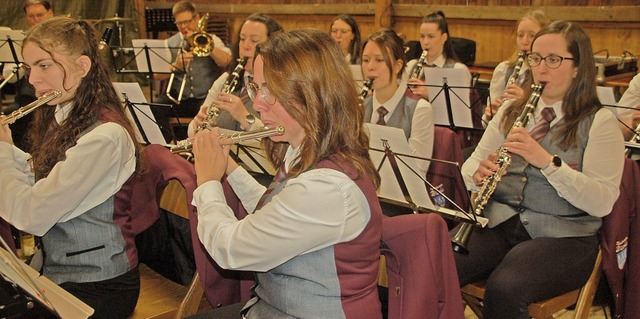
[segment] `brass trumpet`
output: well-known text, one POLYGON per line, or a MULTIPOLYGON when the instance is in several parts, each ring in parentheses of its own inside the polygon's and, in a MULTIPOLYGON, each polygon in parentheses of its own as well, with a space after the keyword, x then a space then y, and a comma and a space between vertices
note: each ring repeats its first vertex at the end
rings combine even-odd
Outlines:
MULTIPOLYGON (((209 16, 208 13, 199 19, 197 31, 186 40, 187 46, 186 51, 190 52, 199 57, 206 57, 210 55, 214 48, 214 39, 206 32, 206 22, 209 16)), ((174 98, 171 94, 171 90, 175 75, 175 72, 172 72, 167 86, 166 95, 171 101, 178 105, 180 104, 183 95, 188 75, 187 71, 183 76, 177 98, 174 98)))
MULTIPOLYGON (((262 128, 245 132, 235 132, 230 134, 222 133, 219 136, 221 145, 228 145, 237 144, 246 140, 283 135, 285 130, 283 126, 278 126, 271 128, 266 126, 262 128)), ((192 142, 188 140, 184 140, 179 143, 171 147, 170 151, 175 154, 181 154, 190 153, 193 148, 192 142)))
POLYGON ((35 101, 14 111, 6 116, 0 116, 0 125, 12 124, 17 120, 23 117, 32 112, 37 108, 49 102, 54 99, 59 97, 62 93, 56 90, 57 91, 50 91, 43 95, 35 101))

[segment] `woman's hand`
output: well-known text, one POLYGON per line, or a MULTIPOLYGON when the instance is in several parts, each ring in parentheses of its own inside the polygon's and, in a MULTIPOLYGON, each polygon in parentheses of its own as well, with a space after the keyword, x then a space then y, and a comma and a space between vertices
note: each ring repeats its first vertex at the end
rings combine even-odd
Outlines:
POLYGON ((540 169, 546 168, 550 163, 551 154, 550 154, 535 140, 534 140, 524 128, 515 128, 508 135, 503 145, 510 152, 518 155, 524 158, 531 165, 540 169))
POLYGON ((491 100, 489 105, 485 106, 484 114, 487 118, 492 119, 494 115, 495 115, 502 104, 504 99, 498 98, 496 99, 491 100))
POLYGON ((221 146, 219 138, 219 128, 216 127, 210 130, 206 129, 197 133, 192 141, 196 173, 198 186, 213 180, 220 181, 225 173, 227 169, 229 157, 229 151, 230 147, 227 145, 221 146))
POLYGON ((520 87, 518 85, 512 84, 506 87, 504 92, 503 93, 502 98, 503 100, 507 100, 509 99, 513 100, 521 98, 524 94, 524 90, 520 87))
POLYGON ((428 101, 429 96, 428 95, 428 91, 426 85, 425 87, 425 82, 422 81, 417 78, 412 78, 408 80, 408 85, 410 89, 414 94, 418 95, 424 99, 428 101))
POLYGON ((229 93, 220 93, 214 102, 220 109, 228 112, 237 122, 244 123, 246 117, 249 112, 247 110, 240 97, 234 95, 229 93))
POLYGON ((489 154, 487 158, 481 161, 480 162, 476 171, 473 175, 473 179, 476 186, 481 186, 483 183, 485 178, 492 176, 498 169, 498 165, 493 162, 498 154, 494 152, 489 154))
POLYGON ((196 128, 201 127, 204 123, 205 119, 206 120, 209 107, 209 105, 206 107, 201 107, 199 111, 196 115, 193 120, 194 128, 196 128))
POLYGON ((13 145, 13 143, 11 131, 8 124, 4 125, 3 124, 0 128, 0 142, 6 142, 12 145, 13 145))

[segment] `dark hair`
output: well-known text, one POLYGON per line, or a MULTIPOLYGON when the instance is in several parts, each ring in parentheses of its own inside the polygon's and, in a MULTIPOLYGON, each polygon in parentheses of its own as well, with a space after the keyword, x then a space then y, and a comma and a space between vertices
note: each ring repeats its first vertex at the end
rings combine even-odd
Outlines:
POLYGON ((428 15, 423 18, 421 23, 433 23, 437 25, 439 30, 444 34, 447 34, 447 39, 443 46, 443 54, 445 59, 451 59, 449 60, 459 61, 451 43, 451 36, 448 29, 448 24, 445 15, 442 11, 435 11, 428 15))
POLYGON ((404 67, 406 66, 406 58, 403 40, 396 32, 391 29, 386 28, 378 31, 370 35, 364 43, 363 46, 363 50, 366 45, 370 41, 376 44, 381 50, 386 64, 389 70, 390 76, 392 76, 391 72, 393 72, 393 64, 398 60, 402 60, 403 66, 398 72, 397 77, 401 78, 404 71, 404 67))
MULTIPOLYGON (((55 107, 40 107, 35 112, 35 117, 29 133, 34 170, 37 179, 46 177, 57 162, 64 160, 66 151, 75 145, 81 134, 98 122, 113 122, 123 126, 135 143, 136 139, 134 129, 127 117, 109 77, 106 65, 98 48, 99 38, 97 32, 88 22, 64 17, 53 17, 31 28, 23 41, 23 46, 30 43, 37 46, 49 54, 57 66, 62 68, 62 63, 54 58, 53 51, 71 59, 85 54, 91 61, 91 67, 87 73, 80 82, 71 102, 73 106, 67 119, 60 125, 55 125, 55 107)), ((136 156, 139 150, 139 146, 136 142, 136 156)), ((136 165, 137 171, 141 166, 136 165)))
MULTIPOLYGON (((576 137, 579 124, 583 119, 592 115, 600 109, 602 105, 597 95, 595 78, 597 74, 591 41, 584 29, 575 23, 564 21, 555 21, 540 30, 532 41, 532 48, 537 39, 544 35, 551 34, 560 34, 566 39, 568 52, 572 55, 573 60, 565 60, 561 63, 573 63, 577 69, 577 73, 563 98, 562 109, 564 114, 562 126, 554 138, 561 138, 559 145, 564 151, 576 144, 576 137)), ((523 108, 531 92, 531 88, 526 88, 523 97, 509 106, 503 119, 503 129, 510 128, 518 114, 523 108)))
MULTIPOLYGON (((265 42, 258 45, 256 52, 264 61, 264 77, 271 93, 291 117, 296 120, 305 132, 305 137, 301 145, 299 158, 289 172, 289 176, 295 176, 314 167, 320 161, 337 157, 354 165, 358 172, 371 178, 374 186, 378 187, 380 179, 378 173, 370 159, 368 151, 369 140, 364 128, 364 109, 358 102, 358 93, 354 85, 345 85, 344 80, 351 78, 351 73, 340 48, 328 33, 315 29, 298 29, 291 31, 281 31, 274 34, 265 42)), ((274 142, 266 138, 263 143, 271 161, 278 168, 282 163, 289 144, 274 142)))
MULTIPOLYGON (((234 62, 240 59, 239 53, 240 35, 241 29, 247 21, 263 23, 266 27, 267 31, 267 37, 271 36, 275 32, 279 31, 283 29, 281 25, 275 20, 265 14, 259 13, 253 13, 244 20, 240 26, 240 30, 238 30, 235 41, 235 43, 232 48, 232 58, 234 62)), ((227 67, 227 71, 231 73, 237 64, 238 63, 229 63, 227 67)), ((244 81, 240 81, 237 88, 243 87, 241 86, 244 85, 244 81)), ((252 63, 252 61, 248 61, 247 63, 252 63)))
POLYGON ((349 45, 349 52, 351 56, 350 64, 360 64, 360 59, 362 46, 361 45, 361 34, 358 25, 356 21, 352 16, 347 14, 342 14, 344 15, 339 15, 335 17, 332 21, 330 28, 332 27, 336 20, 340 20, 348 24, 351 28, 354 37, 349 45))
POLYGON ((26 14, 26 8, 32 5, 42 5, 47 11, 52 10, 52 6, 50 2, 46 0, 26 0, 23 9, 26 14))

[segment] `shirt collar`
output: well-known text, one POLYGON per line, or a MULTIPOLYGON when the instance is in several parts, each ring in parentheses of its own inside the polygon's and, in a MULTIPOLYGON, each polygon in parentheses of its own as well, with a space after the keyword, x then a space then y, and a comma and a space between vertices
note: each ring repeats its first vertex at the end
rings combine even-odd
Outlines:
POLYGON ((378 107, 383 106, 387 109, 388 115, 392 114, 395 109, 404 95, 407 89, 407 83, 403 80, 399 82, 399 86, 396 90, 393 96, 388 101, 383 104, 378 102, 377 98, 374 93, 373 104, 373 109, 374 111, 378 109, 378 107))
POLYGON ((62 126, 63 123, 68 117, 71 111, 72 107, 72 102, 70 102, 63 105, 58 104, 56 107, 55 114, 55 118, 58 124, 62 126))

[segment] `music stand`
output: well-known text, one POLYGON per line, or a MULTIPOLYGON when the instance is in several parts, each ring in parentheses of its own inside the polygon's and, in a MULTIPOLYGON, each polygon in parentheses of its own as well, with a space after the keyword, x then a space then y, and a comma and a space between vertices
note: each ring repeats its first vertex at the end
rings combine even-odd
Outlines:
POLYGON ((436 159, 413 156, 403 131, 398 128, 367 123, 365 125, 370 135, 370 155, 373 162, 377 167, 381 177, 381 184, 378 190, 379 200, 395 205, 410 208, 415 212, 424 213, 438 213, 445 217, 476 224, 483 227, 488 223, 488 219, 466 212, 465 208, 460 207, 437 188, 432 185, 425 177, 418 173, 417 161, 436 161, 458 166, 458 163, 436 159), (451 209, 434 205, 429 196, 429 191, 435 192, 458 209, 451 209))
POLYGON ((148 39, 132 39, 132 48, 110 47, 114 50, 133 52, 133 56, 127 61, 123 61, 122 65, 118 65, 114 58, 114 68, 117 74, 145 74, 149 81, 150 97, 152 103, 153 101, 153 73, 164 73, 166 74, 173 73, 171 69, 173 67, 177 73, 186 73, 186 69, 179 69, 173 64, 170 48, 166 47, 166 40, 148 39))
POLYGON ((473 112, 473 106, 481 102, 477 100, 470 103, 471 90, 477 90, 478 88, 469 86, 470 80, 467 71, 463 69, 441 68, 424 68, 425 76, 424 85, 410 85, 413 86, 423 86, 427 87, 428 94, 434 115, 434 124, 441 126, 446 126, 454 130, 457 128, 472 129, 478 129, 474 123, 474 119, 478 119, 482 121, 481 116, 473 112))
POLYGON ((0 63, 10 64, 14 64, 16 65, 11 76, 7 77, 0 85, 1 90, 13 77, 17 76, 23 62, 21 54, 18 54, 18 50, 21 50, 23 40, 25 36, 24 32, 20 30, 0 30, 0 63))
POLYGON ((164 138, 162 130, 168 130, 168 128, 160 127, 156 121, 150 108, 152 106, 171 107, 171 105, 152 103, 147 103, 139 84, 132 82, 115 82, 113 85, 121 101, 126 107, 131 121, 135 124, 137 142, 148 144, 158 144, 169 147, 164 138))

